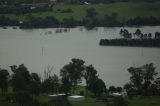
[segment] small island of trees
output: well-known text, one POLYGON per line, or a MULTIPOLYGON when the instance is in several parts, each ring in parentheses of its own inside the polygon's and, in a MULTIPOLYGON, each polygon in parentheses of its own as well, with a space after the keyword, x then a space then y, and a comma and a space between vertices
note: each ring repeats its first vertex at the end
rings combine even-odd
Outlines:
POLYGON ((126 29, 121 29, 119 34, 121 34, 119 35, 123 38, 115 39, 101 39, 99 45, 102 46, 125 46, 140 47, 160 47, 160 32, 155 32, 155 34, 153 37, 151 33, 145 34, 147 33, 143 34, 140 29, 137 29, 135 33, 131 33, 126 29))

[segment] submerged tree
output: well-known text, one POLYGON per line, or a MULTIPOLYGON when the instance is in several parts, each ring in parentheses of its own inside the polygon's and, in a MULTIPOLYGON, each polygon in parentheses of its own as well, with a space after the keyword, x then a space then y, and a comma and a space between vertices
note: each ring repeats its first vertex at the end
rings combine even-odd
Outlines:
POLYGON ((135 35, 139 38, 141 38, 142 33, 140 29, 137 29, 135 33, 133 34, 135 35))

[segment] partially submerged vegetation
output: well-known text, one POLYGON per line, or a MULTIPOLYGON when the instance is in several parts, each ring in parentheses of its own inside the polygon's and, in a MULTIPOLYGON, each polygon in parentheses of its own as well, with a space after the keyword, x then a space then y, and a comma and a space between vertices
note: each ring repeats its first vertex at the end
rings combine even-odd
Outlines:
POLYGON ((99 45, 102 46, 124 46, 139 47, 160 47, 160 32, 155 32, 155 34, 153 37, 151 33, 145 34, 147 33, 143 34, 140 29, 137 29, 135 33, 131 34, 133 33, 131 33, 126 29, 123 30, 122 28, 120 31, 120 35, 124 38, 114 39, 101 39, 99 45))

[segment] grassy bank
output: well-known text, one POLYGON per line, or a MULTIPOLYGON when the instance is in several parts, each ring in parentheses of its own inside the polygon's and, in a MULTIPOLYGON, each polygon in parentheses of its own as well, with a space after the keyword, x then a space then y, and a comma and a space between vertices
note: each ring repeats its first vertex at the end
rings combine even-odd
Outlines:
MULTIPOLYGON (((151 97, 133 97, 132 99, 124 98, 129 102, 128 106, 160 106, 160 97, 153 96, 151 97)), ((80 102, 72 102, 70 103, 74 106, 108 106, 106 102, 101 102, 97 101, 93 98, 86 98, 84 101, 80 102)), ((0 106, 18 106, 18 104, 14 103, 9 103, 4 100, 5 99, 0 96, 0 106)), ((47 103, 48 102, 48 98, 46 94, 39 96, 39 98, 40 102, 45 103, 43 102, 47 103)), ((110 102, 109 100, 108 105, 110 102)))
MULTIPOLYGON (((153 16, 157 18, 160 18, 160 2, 149 3, 143 2, 138 3, 128 2, 124 2, 122 3, 101 4, 87 4, 89 5, 84 4, 82 5, 78 4, 74 4, 56 3, 53 7, 53 11, 48 12, 44 12, 32 13, 33 16, 38 17, 54 16, 55 17, 60 21, 64 19, 64 18, 68 18, 72 17, 76 20, 81 20, 85 17, 85 13, 87 8, 95 8, 98 13, 98 19, 102 19, 103 16, 107 14, 109 15, 115 12, 118 13, 118 20, 121 21, 134 18, 138 16, 146 18, 149 17, 153 16), (72 10, 72 12, 66 13, 62 13, 61 10, 63 10, 68 9, 68 8, 72 10)), ((13 20, 25 20, 28 14, 24 15, 5 14, 5 17, 6 16, 13 20)), ((4 14, 0 14, 0 15, 4 15, 4 14)))

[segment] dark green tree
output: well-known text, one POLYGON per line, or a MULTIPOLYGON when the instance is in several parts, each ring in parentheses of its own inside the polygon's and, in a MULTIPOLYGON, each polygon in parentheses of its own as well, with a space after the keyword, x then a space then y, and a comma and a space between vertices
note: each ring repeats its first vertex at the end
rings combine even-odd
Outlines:
POLYGON ((67 94, 71 91, 72 85, 72 84, 68 77, 66 76, 67 77, 62 77, 61 82, 62 82, 61 89, 65 94, 67 94))
POLYGON ((148 64, 147 64, 140 67, 134 68, 135 67, 130 67, 128 70, 129 73, 131 74, 130 81, 133 86, 137 91, 138 94, 142 94, 146 95, 151 94, 149 91, 149 90, 151 86, 151 84, 152 86, 154 82, 154 78, 157 74, 157 71, 156 73, 155 68, 152 63, 148 64))
POLYGON ((98 78, 95 79, 94 78, 90 84, 89 85, 90 92, 91 90, 93 92, 95 97, 100 96, 103 94, 106 94, 107 91, 105 83, 103 82, 104 81, 98 78))
POLYGON ((116 92, 116 87, 114 86, 110 86, 109 89, 110 94, 111 93, 116 92))
POLYGON ((158 74, 155 70, 155 68, 152 63, 148 64, 147 64, 142 67, 143 73, 143 77, 144 81, 143 88, 147 89, 147 87, 148 89, 154 80, 154 77, 158 74))
POLYGON ((59 92, 60 85, 60 81, 57 75, 55 73, 52 78, 53 78, 54 86, 54 92, 57 93, 59 92))
POLYGON ((31 81, 29 87, 30 93, 36 96, 38 96, 40 94, 41 88, 41 83, 40 78, 37 73, 32 73, 31 76, 31 81))
POLYGON ((86 28, 91 29, 98 25, 98 21, 96 17, 97 17, 97 13, 98 14, 94 8, 89 8, 87 9, 86 10, 86 16, 84 20, 85 27, 88 27, 86 28))
POLYGON ((18 66, 20 67, 14 66, 16 65, 12 66, 11 65, 11 69, 13 73, 12 78, 11 82, 12 81, 13 90, 16 92, 16 91, 27 90, 28 92, 30 83, 31 80, 31 77, 29 72, 27 68, 28 67, 26 67, 22 64, 20 65, 18 66))
POLYGON ((7 93, 8 88, 8 84, 9 74, 8 70, 4 69, 0 69, 0 82, 1 94, 2 96, 5 95, 6 91, 7 93))
POLYGON ((86 89, 89 89, 89 85, 91 84, 94 79, 98 78, 97 71, 92 65, 88 65, 90 66, 86 66, 84 73, 84 78, 86 82, 86 89))
POLYGON ((76 86, 80 81, 81 83, 81 79, 83 75, 83 72, 85 68, 84 64, 85 62, 84 61, 80 59, 74 59, 76 58, 72 59, 72 61, 68 64, 63 67, 60 71, 60 77, 61 75, 62 79, 65 78, 66 80, 66 77, 71 84, 73 88, 73 93, 74 91, 76 86))
POLYGON ((46 93, 53 93, 54 91, 54 82, 53 77, 50 77, 46 79, 42 82, 42 91, 46 93))
POLYGON ((131 75, 130 80, 131 82, 134 86, 134 88, 135 86, 139 94, 141 92, 142 88, 143 76, 143 72, 141 68, 136 68, 132 67, 128 69, 128 71, 131 75))
POLYGON ((122 87, 117 87, 116 89, 118 93, 121 93, 122 91, 122 87))

